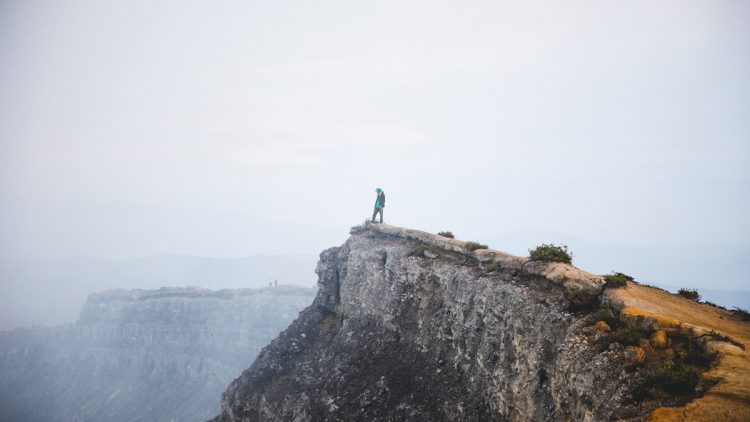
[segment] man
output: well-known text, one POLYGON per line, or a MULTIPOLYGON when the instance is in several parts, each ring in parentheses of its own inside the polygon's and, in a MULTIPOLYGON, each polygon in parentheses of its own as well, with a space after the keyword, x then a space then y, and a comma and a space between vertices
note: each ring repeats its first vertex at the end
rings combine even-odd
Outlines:
POLYGON ((378 212, 380 216, 380 223, 383 224, 383 211, 385 204, 385 195, 382 189, 378 187, 376 190, 377 195, 372 218, 372 223, 375 223, 375 219, 378 212))

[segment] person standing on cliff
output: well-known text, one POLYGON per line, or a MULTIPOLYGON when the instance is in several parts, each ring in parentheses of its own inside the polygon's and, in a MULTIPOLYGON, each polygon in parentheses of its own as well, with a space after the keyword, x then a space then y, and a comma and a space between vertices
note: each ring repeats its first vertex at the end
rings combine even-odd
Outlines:
POLYGON ((382 189, 378 187, 376 190, 377 195, 372 218, 372 223, 375 223, 376 216, 377 216, 379 212, 380 217, 379 220, 382 225, 383 221, 383 210, 385 206, 385 195, 382 189))

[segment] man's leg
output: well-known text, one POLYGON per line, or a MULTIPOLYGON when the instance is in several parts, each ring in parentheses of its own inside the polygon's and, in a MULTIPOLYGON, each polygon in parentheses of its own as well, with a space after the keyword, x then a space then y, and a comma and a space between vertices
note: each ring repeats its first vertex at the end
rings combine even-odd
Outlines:
POLYGON ((380 214, 380 222, 382 225, 383 221, 383 210, 385 209, 381 208, 378 210, 380 214))
POLYGON ((377 217, 378 210, 379 209, 375 208, 373 213, 371 222, 374 223, 375 223, 376 215, 377 217))

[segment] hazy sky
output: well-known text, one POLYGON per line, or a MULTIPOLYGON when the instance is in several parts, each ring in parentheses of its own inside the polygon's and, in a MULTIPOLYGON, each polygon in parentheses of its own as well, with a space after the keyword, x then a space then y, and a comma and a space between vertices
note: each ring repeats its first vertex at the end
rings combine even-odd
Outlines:
POLYGON ((598 242, 635 246, 748 244, 750 231, 750 1, 700 1, 459 2, 105 1, 0 1, 0 253, 5 256, 70 256, 126 257, 165 253, 185 253, 212 257, 316 252, 344 241, 350 227, 370 215, 376 186, 382 186, 388 195, 385 219, 393 224, 429 230, 449 229, 468 240, 528 228, 571 233, 598 242))

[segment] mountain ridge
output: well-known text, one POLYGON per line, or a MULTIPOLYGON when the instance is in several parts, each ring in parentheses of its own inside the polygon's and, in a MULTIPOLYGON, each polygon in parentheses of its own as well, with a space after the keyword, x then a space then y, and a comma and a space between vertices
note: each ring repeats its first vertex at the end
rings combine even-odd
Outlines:
MULTIPOLYGON (((537 262, 488 249, 469 250, 464 242, 406 228, 370 224, 352 228, 351 237, 341 246, 323 251, 318 265, 319 291, 313 305, 304 310, 296 321, 263 349, 251 367, 229 385, 222 398, 222 411, 213 421, 288 420, 471 420, 642 420, 656 414, 676 420, 697 402, 706 412, 696 420, 710 420, 720 415, 726 420, 742 420, 748 414, 746 381, 726 378, 725 365, 736 358, 746 365, 747 353, 739 347, 699 334, 709 328, 724 332, 721 326, 704 327, 649 313, 648 308, 621 294, 655 290, 631 283, 624 289, 604 290, 603 278, 566 264, 537 262), (702 375, 697 387, 704 398, 694 396, 656 396, 635 400, 639 387, 649 380, 649 365, 655 365, 682 350, 685 337, 696 347, 719 353, 718 366, 702 375), (671 346, 652 349, 650 341, 626 347, 614 341, 604 349, 597 345, 611 337, 590 320, 597 305, 615 310, 620 325, 650 332, 661 331, 671 346), (722 402, 723 393, 734 394, 735 399, 722 402), (729 419, 717 409, 730 409, 729 419)), ((710 308, 717 318, 731 318, 731 313, 695 303, 701 309, 710 308)), ((747 331, 747 324, 731 321, 734 335, 747 331)))

